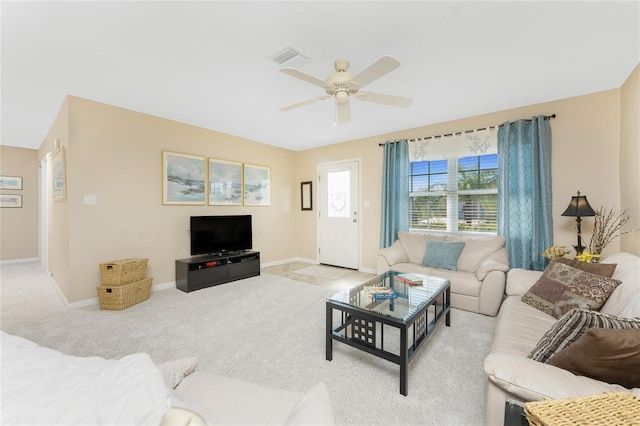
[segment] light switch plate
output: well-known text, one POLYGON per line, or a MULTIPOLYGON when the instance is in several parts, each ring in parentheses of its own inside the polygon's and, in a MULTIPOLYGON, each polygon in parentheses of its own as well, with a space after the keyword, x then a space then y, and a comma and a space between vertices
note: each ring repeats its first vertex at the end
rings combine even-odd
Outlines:
POLYGON ((95 195, 84 195, 84 205, 96 205, 97 203, 97 196, 95 195))

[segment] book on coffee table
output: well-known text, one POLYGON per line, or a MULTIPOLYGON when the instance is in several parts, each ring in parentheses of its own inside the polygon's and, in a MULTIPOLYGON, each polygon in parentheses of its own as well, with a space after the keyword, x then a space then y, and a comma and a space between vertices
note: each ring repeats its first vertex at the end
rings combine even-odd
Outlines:
POLYGON ((395 277, 402 282, 411 286, 420 285, 422 285, 423 281, 422 277, 418 275, 410 273, 404 273, 396 275, 398 276, 395 277))
POLYGON ((365 289, 368 297, 373 300, 384 299, 394 299, 398 297, 398 296, 394 289, 389 287, 375 286, 366 286, 365 289))

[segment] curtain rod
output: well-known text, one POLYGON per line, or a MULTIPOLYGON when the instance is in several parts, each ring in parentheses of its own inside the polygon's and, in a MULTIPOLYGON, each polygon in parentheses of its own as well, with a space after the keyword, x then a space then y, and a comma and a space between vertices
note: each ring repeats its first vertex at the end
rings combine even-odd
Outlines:
MULTIPOLYGON (((480 131, 488 129, 493 129, 497 127, 504 127, 504 123, 499 125, 495 125, 487 127, 480 128, 473 130, 469 130, 446 134, 426 137, 421 138, 409 139, 408 142, 413 142, 419 140, 425 140, 451 136, 455 135, 459 135, 465 133, 471 133, 476 131, 480 131)), ((545 116, 544 117, 545 120, 548 120, 556 118, 556 114, 555 113, 551 115, 545 116)), ((525 123, 531 122, 531 119, 524 119, 525 123)), ((384 146, 386 143, 379 143, 379 146, 384 146)), ((515 125, 512 122, 511 125, 515 125)))

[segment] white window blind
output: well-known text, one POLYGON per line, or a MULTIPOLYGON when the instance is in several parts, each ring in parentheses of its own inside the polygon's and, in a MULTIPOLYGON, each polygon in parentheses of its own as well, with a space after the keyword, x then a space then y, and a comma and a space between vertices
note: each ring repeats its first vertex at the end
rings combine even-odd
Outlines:
POLYGON ((409 143, 410 173, 409 223, 411 229, 440 230, 453 232, 460 231, 488 232, 494 234, 497 230, 497 132, 494 128, 468 133, 421 140, 409 143))

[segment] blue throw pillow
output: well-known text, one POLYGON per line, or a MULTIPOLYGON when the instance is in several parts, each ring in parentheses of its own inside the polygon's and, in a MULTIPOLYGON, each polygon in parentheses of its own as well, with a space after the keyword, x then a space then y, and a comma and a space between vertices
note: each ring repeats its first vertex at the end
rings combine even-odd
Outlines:
POLYGON ((456 271, 457 261, 460 254, 465 245, 465 242, 449 241, 429 240, 427 246, 423 261, 424 266, 456 271))

